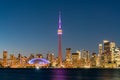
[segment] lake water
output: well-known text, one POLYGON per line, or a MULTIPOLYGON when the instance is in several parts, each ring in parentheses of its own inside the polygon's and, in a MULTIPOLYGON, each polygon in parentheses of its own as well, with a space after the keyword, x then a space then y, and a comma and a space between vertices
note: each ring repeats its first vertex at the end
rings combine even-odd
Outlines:
POLYGON ((6 69, 2 69, 1 67, 0 72, 0 80, 120 80, 120 69, 8 69, 10 68, 6 69))

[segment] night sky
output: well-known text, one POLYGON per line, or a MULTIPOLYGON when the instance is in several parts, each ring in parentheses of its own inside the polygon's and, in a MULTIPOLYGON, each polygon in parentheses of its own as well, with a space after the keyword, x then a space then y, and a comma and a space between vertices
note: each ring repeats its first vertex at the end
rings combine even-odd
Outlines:
POLYGON ((45 54, 49 52, 54 52, 56 56, 57 55, 58 43, 57 28, 58 30, 58 15, 59 11, 61 11, 62 17, 62 30, 63 28, 62 45, 63 55, 65 55, 65 49, 69 47, 72 48, 72 52, 76 52, 76 50, 82 50, 83 48, 90 51, 91 52, 98 52, 98 44, 103 42, 104 38, 105 39, 116 42, 117 46, 120 46, 120 1, 118 0, 111 0, 113 1, 107 0, 0 0, 0 52, 1 58, 3 50, 7 50, 9 54, 13 53, 16 54, 21 53, 24 55, 28 55, 31 53, 41 53, 45 54))

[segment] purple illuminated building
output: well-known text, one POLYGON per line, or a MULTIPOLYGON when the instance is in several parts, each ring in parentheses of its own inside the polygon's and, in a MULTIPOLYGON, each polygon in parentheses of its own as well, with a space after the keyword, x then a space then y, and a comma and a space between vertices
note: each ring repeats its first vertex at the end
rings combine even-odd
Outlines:
POLYGON ((61 13, 59 11, 59 17, 58 30, 58 56, 59 64, 61 67, 62 63, 62 34, 61 21, 61 13))
POLYGON ((51 63, 47 60, 43 58, 34 58, 28 61, 29 64, 37 64, 43 66, 41 65, 45 65, 51 63))

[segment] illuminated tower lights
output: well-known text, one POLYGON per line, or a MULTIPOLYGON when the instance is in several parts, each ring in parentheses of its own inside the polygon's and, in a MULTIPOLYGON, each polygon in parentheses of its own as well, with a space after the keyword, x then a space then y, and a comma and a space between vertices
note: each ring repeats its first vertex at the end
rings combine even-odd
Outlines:
POLYGON ((62 30, 61 25, 62 27, 61 22, 61 12, 59 12, 59 17, 58 30, 58 34, 57 32, 58 36, 58 55, 59 65, 62 66, 62 30))

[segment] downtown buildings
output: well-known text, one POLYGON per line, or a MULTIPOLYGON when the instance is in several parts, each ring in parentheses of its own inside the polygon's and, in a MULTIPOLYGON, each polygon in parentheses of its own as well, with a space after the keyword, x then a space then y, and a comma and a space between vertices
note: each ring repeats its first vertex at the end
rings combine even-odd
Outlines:
POLYGON ((52 67, 50 68, 120 68, 120 48, 116 46, 115 42, 111 42, 107 40, 104 40, 103 43, 98 45, 98 53, 91 53, 90 51, 86 50, 84 50, 84 49, 80 51, 81 50, 78 50, 74 53, 71 52, 71 48, 66 48, 66 50, 65 59, 62 59, 62 66, 60 67, 59 64, 60 63, 58 55, 57 57, 53 54, 55 53, 50 53, 49 51, 48 55, 47 53, 45 58, 43 55, 44 54, 31 54, 31 55, 27 57, 23 55, 19 54, 18 55, 17 57, 12 54, 9 55, 7 51, 3 51, 3 57, 0 61, 0 66, 4 68, 9 68, 7 67, 12 68, 34 68, 36 67, 36 63, 37 63, 37 67, 49 68, 52 67), (34 64, 29 64, 29 61, 33 59, 45 59, 49 61, 51 63, 47 63, 49 64, 43 66, 43 63, 41 66, 42 61, 38 61, 33 63, 34 64))

